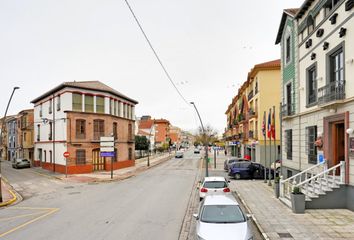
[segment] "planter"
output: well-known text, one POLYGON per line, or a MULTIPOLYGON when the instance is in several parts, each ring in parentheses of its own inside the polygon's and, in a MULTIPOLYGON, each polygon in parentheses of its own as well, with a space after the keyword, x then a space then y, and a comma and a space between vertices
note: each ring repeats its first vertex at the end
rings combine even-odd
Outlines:
POLYGON ((302 194, 295 194, 291 193, 291 197, 292 211, 295 213, 304 213, 305 211, 305 195, 301 193, 302 194))
POLYGON ((275 182, 274 187, 274 191, 276 199, 277 198, 279 198, 280 192, 280 186, 279 182, 275 182))

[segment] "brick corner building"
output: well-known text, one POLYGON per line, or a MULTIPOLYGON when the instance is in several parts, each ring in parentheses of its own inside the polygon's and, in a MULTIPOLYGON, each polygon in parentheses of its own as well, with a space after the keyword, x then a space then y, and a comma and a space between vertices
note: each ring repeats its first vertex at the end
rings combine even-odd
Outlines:
POLYGON ((134 139, 135 106, 138 102, 124 95, 110 87, 98 81, 76 81, 72 82, 65 82, 45 93, 32 101, 34 105, 34 117, 35 165, 52 171, 65 173, 67 167, 68 174, 85 173, 101 170, 111 170, 111 158, 100 157, 100 137, 107 136, 114 136, 115 140, 115 148, 116 156, 113 160, 113 169, 117 169, 132 166, 135 164, 134 148, 135 150, 134 139), (66 151, 70 153, 70 157, 66 161, 62 154, 66 151))

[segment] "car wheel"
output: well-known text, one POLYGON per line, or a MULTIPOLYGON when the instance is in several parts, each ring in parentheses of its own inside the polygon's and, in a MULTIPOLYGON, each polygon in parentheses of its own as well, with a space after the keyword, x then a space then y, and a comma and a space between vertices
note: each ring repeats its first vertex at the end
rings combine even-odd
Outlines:
POLYGON ((234 176, 235 179, 237 180, 241 179, 241 175, 238 173, 237 172, 234 176))

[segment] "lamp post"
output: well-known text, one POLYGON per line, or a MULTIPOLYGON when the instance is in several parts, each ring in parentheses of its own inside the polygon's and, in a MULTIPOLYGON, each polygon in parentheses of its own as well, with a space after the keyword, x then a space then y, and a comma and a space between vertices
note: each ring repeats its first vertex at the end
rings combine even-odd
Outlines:
MULTIPOLYGON (((2 147, 3 140, 2 137, 4 129, 4 125, 6 118, 7 112, 11 101, 15 91, 20 88, 18 87, 14 87, 11 95, 6 108, 2 123, 1 131, 0 136, 0 146, 2 147)), ((0 202, 3 202, 2 193, 2 182, 1 165, 1 158, 0 161, 0 202)))
POLYGON ((154 126, 154 124, 153 124, 150 129, 149 135, 149 139, 148 154, 147 165, 149 168, 150 164, 150 157, 149 159, 150 153, 151 140, 151 136, 152 130, 154 126))
POLYGON ((196 111, 200 121, 203 133, 205 140, 205 156, 206 172, 206 177, 210 176, 209 175, 208 170, 208 143, 207 143, 205 130, 201 119, 200 115, 194 102, 190 102, 194 107, 196 111))

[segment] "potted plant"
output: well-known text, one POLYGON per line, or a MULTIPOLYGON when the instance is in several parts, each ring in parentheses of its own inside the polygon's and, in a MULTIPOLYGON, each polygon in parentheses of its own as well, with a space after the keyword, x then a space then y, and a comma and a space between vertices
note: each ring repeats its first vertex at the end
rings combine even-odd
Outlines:
POLYGON ((304 213, 305 211, 305 195, 302 193, 300 188, 295 186, 291 194, 291 198, 292 210, 294 213, 304 213))
POLYGON ((278 198, 279 198, 280 192, 280 178, 278 175, 276 178, 275 176, 274 185, 275 197, 278 198))

